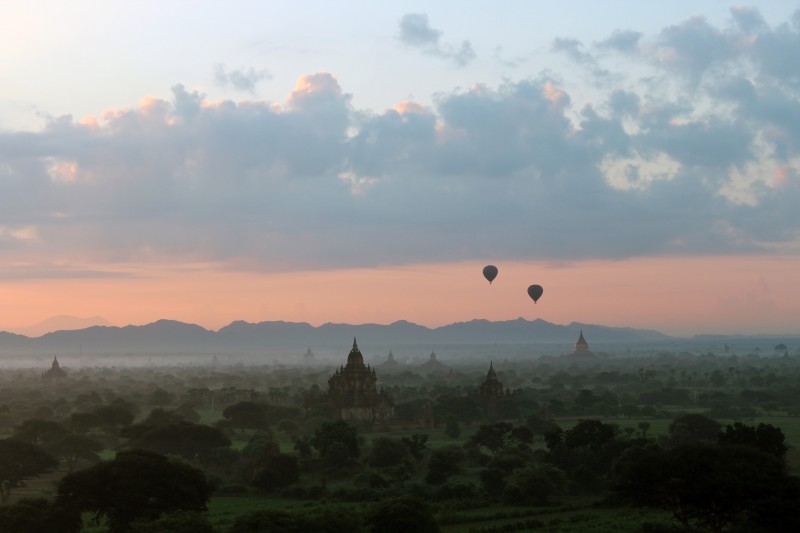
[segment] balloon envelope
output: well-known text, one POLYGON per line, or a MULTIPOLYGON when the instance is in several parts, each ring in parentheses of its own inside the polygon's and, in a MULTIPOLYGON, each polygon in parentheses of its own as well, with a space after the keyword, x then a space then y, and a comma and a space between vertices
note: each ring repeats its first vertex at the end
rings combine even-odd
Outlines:
POLYGON ((488 265, 483 268, 483 274, 486 279, 491 283, 496 277, 498 273, 497 267, 493 265, 488 265))
POLYGON ((527 290, 528 294, 534 301, 536 303, 543 293, 543 288, 539 285, 534 284, 534 285, 529 286, 527 290))

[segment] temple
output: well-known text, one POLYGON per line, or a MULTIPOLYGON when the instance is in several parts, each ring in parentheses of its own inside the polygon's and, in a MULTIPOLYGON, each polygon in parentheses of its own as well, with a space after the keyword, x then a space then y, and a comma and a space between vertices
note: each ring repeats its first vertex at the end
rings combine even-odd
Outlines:
POLYGON ((382 370, 395 370, 400 367, 400 363, 398 363, 394 357, 391 349, 390 349, 387 360, 379 365, 382 370))
POLYGON ((591 357, 596 355, 589 349, 589 345, 585 340, 581 329, 579 337, 572 352, 567 356, 572 357, 591 357))
POLYGON ((329 389, 327 395, 327 401, 335 411, 337 417, 344 420, 365 421, 385 421, 394 417, 394 403, 388 394, 382 389, 378 392, 377 385, 377 378, 375 370, 364 364, 363 357, 354 338, 353 346, 348 356, 346 366, 339 368, 328 380, 329 389))
POLYGON ((489 418, 495 418, 496 414, 496 406, 497 400, 505 396, 510 395, 510 391, 504 390, 503 385, 498 379, 492 364, 494 363, 490 362, 490 366, 485 379, 479 388, 478 394, 481 405, 484 411, 485 416, 489 418))
POLYGON ((50 369, 42 373, 42 378, 50 380, 57 380, 66 378, 66 373, 60 366, 56 355, 54 358, 50 369))
POLYGON ((443 373, 447 368, 446 366, 437 360, 435 352, 431 352, 428 361, 420 365, 420 370, 430 373, 434 372, 437 373, 443 373))

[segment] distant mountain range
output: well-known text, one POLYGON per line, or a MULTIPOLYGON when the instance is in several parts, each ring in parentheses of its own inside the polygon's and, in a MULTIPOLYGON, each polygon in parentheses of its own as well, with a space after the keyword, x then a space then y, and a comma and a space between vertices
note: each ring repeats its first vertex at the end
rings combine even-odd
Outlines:
POLYGON ((0 331, 0 353, 24 353, 138 354, 192 354, 265 353, 290 350, 304 352, 309 346, 315 351, 322 350, 347 351, 353 338, 358 338, 360 346, 376 346, 375 350, 406 345, 424 346, 459 345, 573 345, 582 330, 590 344, 645 344, 667 341, 673 338, 653 330, 611 327, 576 323, 557 325, 540 319, 529 321, 520 319, 507 321, 475 320, 431 328, 404 321, 398 321, 388 325, 370 324, 353 325, 329 323, 316 327, 309 324, 277 321, 256 323, 236 321, 214 332, 197 325, 169 320, 161 320, 143 326, 95 326, 74 330, 57 331, 34 337, 0 331))
POLYGON ((722 353, 722 348, 740 351, 755 349, 770 354, 774 346, 784 342, 792 353, 800 353, 797 345, 800 335, 698 335, 692 338, 672 337, 654 330, 616 327, 577 323, 558 325, 539 319, 531 321, 520 319, 505 321, 472 320, 430 329, 404 320, 387 325, 373 324, 356 325, 329 323, 316 327, 306 323, 276 321, 256 323, 237 321, 215 331, 193 324, 170 320, 160 320, 143 326, 94 326, 81 329, 56 331, 35 337, 0 331, 0 353, 8 363, 17 356, 41 358, 56 355, 113 356, 117 357, 171 355, 241 355, 246 360, 264 361, 264 356, 287 362, 297 361, 309 348, 324 360, 338 360, 347 354, 355 336, 364 354, 381 361, 390 349, 402 349, 410 357, 426 357, 433 350, 446 356, 466 353, 515 356, 556 355, 570 352, 582 330, 592 350, 611 353, 634 353, 638 350, 679 352, 687 349, 722 353))
POLYGON ((50 332, 65 330, 77 330, 99 325, 104 326, 113 326, 110 322, 101 316, 87 317, 78 317, 66 315, 57 315, 35 324, 29 326, 14 328, 15 333, 31 337, 37 337, 50 332))

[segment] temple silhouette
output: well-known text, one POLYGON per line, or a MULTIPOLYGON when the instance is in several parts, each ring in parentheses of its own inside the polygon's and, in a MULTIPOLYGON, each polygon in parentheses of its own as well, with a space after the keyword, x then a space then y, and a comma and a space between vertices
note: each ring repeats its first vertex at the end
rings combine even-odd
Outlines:
POLYGON ((328 380, 327 402, 335 411, 336 416, 340 419, 354 421, 385 421, 394 417, 394 403, 390 396, 383 389, 377 390, 377 376, 374 368, 364 364, 363 356, 354 337, 353 346, 348 356, 346 366, 341 366, 328 380))

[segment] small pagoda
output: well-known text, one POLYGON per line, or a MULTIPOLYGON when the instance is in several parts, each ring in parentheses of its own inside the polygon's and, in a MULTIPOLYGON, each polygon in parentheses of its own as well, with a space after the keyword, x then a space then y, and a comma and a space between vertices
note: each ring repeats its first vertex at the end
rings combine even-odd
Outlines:
POLYGON ((60 366, 56 356, 55 355, 50 369, 42 373, 42 378, 44 379, 53 381, 65 379, 66 377, 66 373, 60 366))
POLYGON ((478 395, 480 402, 485 414, 489 418, 494 418, 496 415, 496 404, 498 400, 506 396, 510 396, 511 392, 504 388, 503 385, 499 380, 493 367, 493 362, 491 362, 485 379, 479 388, 478 395))
POLYGON ((399 369, 401 365, 395 359, 391 349, 390 350, 387 359, 379 365, 382 370, 390 371, 399 369))
POLYGON ((579 337, 574 347, 573 351, 569 354, 566 355, 569 357, 593 357, 596 355, 589 348, 589 346, 583 335, 582 331, 581 329, 579 337))

